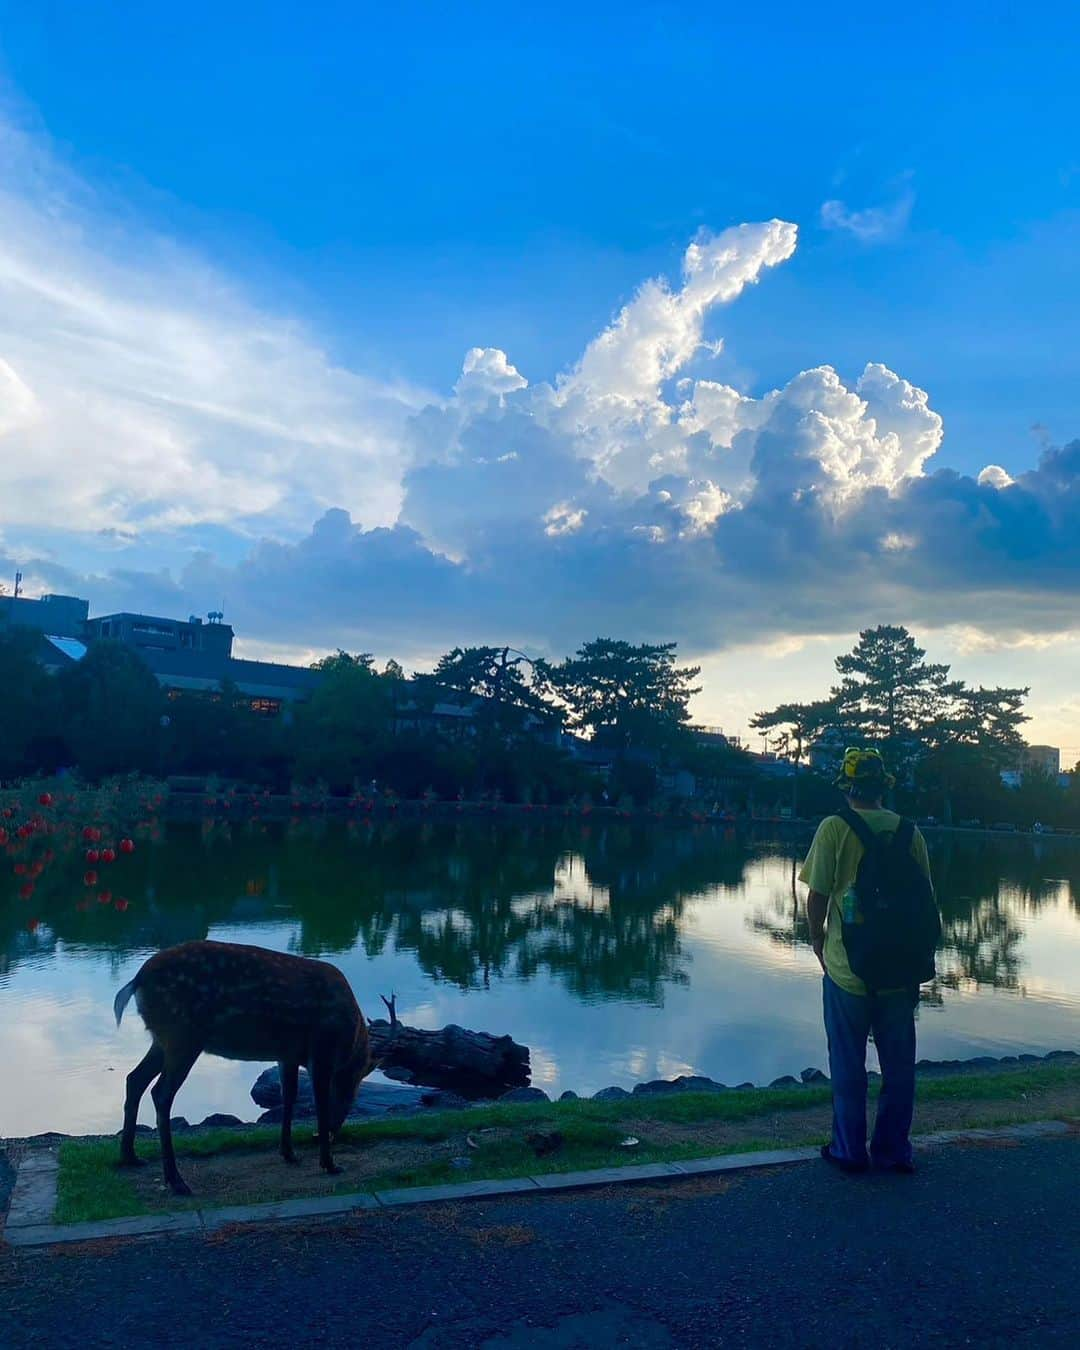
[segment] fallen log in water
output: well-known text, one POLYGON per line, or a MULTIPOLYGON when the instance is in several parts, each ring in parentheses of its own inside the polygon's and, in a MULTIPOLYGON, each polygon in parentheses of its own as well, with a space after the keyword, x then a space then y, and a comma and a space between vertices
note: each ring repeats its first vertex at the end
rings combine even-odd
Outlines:
POLYGON ((388 1003, 391 1020, 377 1019, 368 1023, 372 1053, 386 1077, 413 1084, 448 1089, 469 1098, 496 1097, 510 1088, 529 1085, 531 1076, 529 1048, 517 1043, 508 1035, 494 1036, 450 1024, 439 1030, 424 1030, 398 1023, 392 999, 388 1003))
MULTIPOLYGON (((425 1030, 404 1025, 397 1020, 392 1000, 388 1002, 392 1020, 378 1019, 368 1023, 372 1054, 386 1078, 416 1086, 441 1089, 468 1099, 497 1098, 510 1089, 529 1085, 531 1073, 529 1048, 515 1042, 509 1035, 495 1036, 450 1024, 439 1030, 425 1030)), ((259 1076, 251 1091, 252 1099, 263 1108, 275 1109, 281 1105, 280 1079, 276 1065, 259 1076)), ((304 1070, 300 1073, 298 1115, 306 1111, 311 1090, 304 1070)), ((372 1093, 371 1087, 361 1087, 357 1102, 359 1108, 372 1093)))

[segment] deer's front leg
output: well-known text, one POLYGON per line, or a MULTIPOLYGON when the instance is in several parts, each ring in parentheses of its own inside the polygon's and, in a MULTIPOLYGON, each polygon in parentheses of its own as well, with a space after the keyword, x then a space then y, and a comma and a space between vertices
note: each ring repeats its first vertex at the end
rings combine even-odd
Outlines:
POLYGON ((316 1106, 320 1165, 323 1170, 332 1175, 340 1174, 344 1170, 334 1163, 330 1148, 330 1094, 331 1072, 328 1062, 315 1061, 309 1066, 316 1106))
POLYGON ((282 1089, 281 1154, 286 1163, 296 1164, 298 1160, 293 1150, 291 1130, 293 1113, 298 1089, 298 1064, 279 1062, 279 1072, 282 1089))

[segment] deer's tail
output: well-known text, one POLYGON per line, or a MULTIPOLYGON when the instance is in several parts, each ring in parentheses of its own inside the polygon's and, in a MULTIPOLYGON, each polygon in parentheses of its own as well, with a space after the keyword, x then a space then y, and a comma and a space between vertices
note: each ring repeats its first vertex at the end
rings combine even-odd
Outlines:
POLYGON ((117 1026, 119 1026, 126 1006, 135 992, 138 979, 138 974, 124 986, 116 994, 113 1007, 117 1026))

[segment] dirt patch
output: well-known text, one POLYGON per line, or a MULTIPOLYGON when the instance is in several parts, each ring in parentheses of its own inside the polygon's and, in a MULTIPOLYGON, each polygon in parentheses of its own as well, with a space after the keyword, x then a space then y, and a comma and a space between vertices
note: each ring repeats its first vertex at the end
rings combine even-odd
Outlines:
MULTIPOLYGON (((180 1170, 193 1191, 200 1207, 252 1204, 295 1198, 349 1193, 366 1189, 372 1178, 398 1171, 407 1172, 435 1162, 445 1162, 467 1151, 461 1141, 388 1140, 369 1143, 343 1141, 334 1148, 335 1162, 344 1169, 342 1175, 332 1176, 320 1171, 316 1145, 296 1139, 294 1144, 299 1164, 287 1165, 275 1150, 231 1151, 205 1156, 181 1156, 178 1160, 180 1170)), ((163 1183, 159 1165, 154 1162, 135 1173, 133 1179, 140 1198, 152 1211, 177 1209, 177 1203, 163 1183)))
POLYGON ((528 1245, 536 1240, 536 1232, 531 1226, 519 1223, 476 1225, 472 1211, 467 1218, 459 1209, 437 1208, 425 1212, 423 1218, 429 1227, 470 1241, 479 1248, 496 1247, 518 1247, 528 1245))
MULTIPOLYGON (((817 1137, 825 1140, 831 1128, 831 1104, 823 1103, 813 1107, 760 1115, 736 1122, 725 1121, 685 1123, 643 1120, 635 1123, 634 1130, 644 1145, 702 1145, 702 1150, 737 1151, 739 1146, 765 1144, 776 1148, 799 1145, 817 1137)), ((1020 1123, 1036 1119, 1066 1119, 1076 1111, 1077 1088, 1070 1087, 1030 1092, 1027 1099, 978 1102, 955 1100, 916 1102, 914 1133, 928 1133, 971 1127, 973 1115, 984 1115, 1000 1124, 1020 1123)), ((873 1104, 868 1117, 873 1118, 873 1104)))
POLYGON ((741 1179, 736 1176, 717 1175, 689 1178, 675 1185, 653 1186, 636 1186, 624 1193, 625 1210, 628 1215, 650 1217, 664 1213, 673 1203, 680 1203, 692 1199, 726 1193, 740 1184, 741 1179))

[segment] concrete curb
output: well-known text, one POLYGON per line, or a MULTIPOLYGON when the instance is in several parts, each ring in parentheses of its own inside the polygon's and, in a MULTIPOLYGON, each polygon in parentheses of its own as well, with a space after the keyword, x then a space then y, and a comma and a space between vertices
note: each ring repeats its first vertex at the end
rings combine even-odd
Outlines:
MULTIPOLYGON (((53 1223, 59 1167, 58 1153, 46 1150, 27 1157, 19 1166, 4 1235, 10 1246, 33 1247, 101 1239, 185 1232, 212 1232, 228 1225, 282 1222, 361 1211, 441 1202, 496 1198, 510 1195, 541 1194, 744 1171, 809 1161, 819 1157, 818 1147, 797 1148, 721 1155, 675 1162, 624 1166, 505 1180, 493 1180, 321 1197, 308 1197, 268 1203, 61 1225, 53 1223)), ((915 1137, 914 1144, 920 1150, 963 1141, 1026 1140, 1066 1136, 1074 1131, 1066 1122, 1052 1120, 1025 1123, 1009 1127, 940 1132, 915 1137)))

